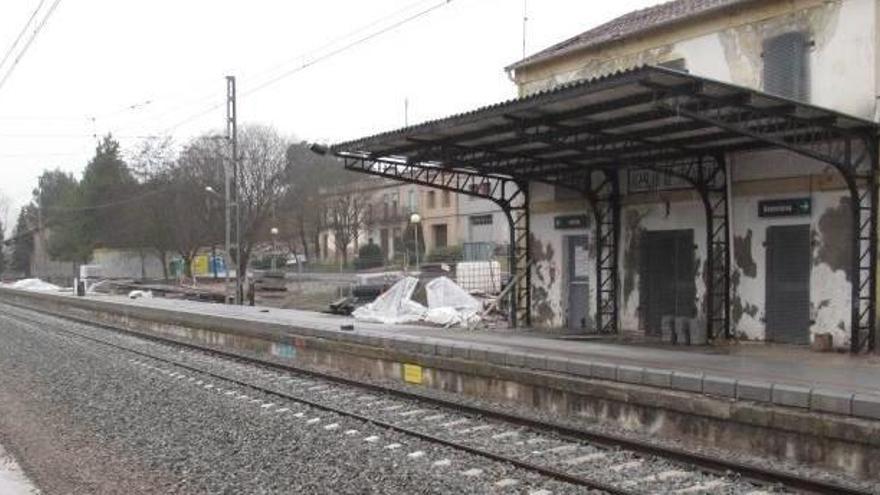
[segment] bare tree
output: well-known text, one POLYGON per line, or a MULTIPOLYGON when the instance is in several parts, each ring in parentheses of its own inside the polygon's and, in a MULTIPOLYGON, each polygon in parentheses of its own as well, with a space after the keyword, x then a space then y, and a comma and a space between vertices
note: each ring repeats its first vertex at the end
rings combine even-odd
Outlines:
POLYGON ((224 156, 216 141, 206 137, 201 137, 193 140, 184 147, 171 170, 161 175, 160 187, 164 188, 160 196, 164 210, 168 214, 162 221, 167 223, 170 242, 184 261, 186 276, 192 276, 192 263, 200 248, 217 243, 223 236, 222 205, 206 191, 206 186, 218 191, 222 182, 224 156))
POLYGON ((347 171, 339 160, 331 156, 318 155, 311 151, 307 143, 296 143, 289 146, 287 154, 289 188, 283 200, 280 219, 283 226, 282 233, 293 251, 297 245, 307 259, 317 258, 320 248, 320 232, 328 228, 325 202, 323 193, 328 189, 349 184, 360 178, 360 174, 347 171))
POLYGON ((139 182, 140 199, 128 208, 129 222, 140 227, 135 230, 136 244, 141 255, 142 276, 146 277, 145 262, 145 249, 153 249, 162 265, 164 279, 168 279, 168 254, 176 250, 172 232, 173 216, 175 212, 170 206, 173 202, 173 171, 177 165, 175 146, 171 138, 146 140, 132 152, 128 154, 128 161, 133 174, 139 182))
POLYGON ((237 260, 239 268, 244 274, 255 245, 259 241, 267 239, 270 227, 269 223, 289 188, 287 150, 290 142, 280 135, 274 128, 260 125, 250 125, 243 128, 239 134, 240 172, 239 195, 241 222, 241 237, 242 251, 237 260))
POLYGON ((348 189, 328 196, 325 202, 328 226, 333 233, 336 245, 337 255, 341 256, 343 264, 348 264, 348 247, 352 246, 357 249, 359 242, 359 237, 366 224, 369 198, 362 192, 355 189, 348 189))

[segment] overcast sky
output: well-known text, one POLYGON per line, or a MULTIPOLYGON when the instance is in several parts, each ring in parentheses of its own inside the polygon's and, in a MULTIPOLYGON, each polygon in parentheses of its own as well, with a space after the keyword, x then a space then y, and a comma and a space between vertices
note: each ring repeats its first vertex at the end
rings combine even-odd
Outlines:
MULTIPOLYGON (((443 2, 439 0, 149 0, 63 0, 0 91, 0 191, 12 199, 11 217, 29 199, 39 173, 49 167, 80 173, 95 149, 94 136, 113 132, 128 149, 145 136, 170 135, 181 141, 196 134, 224 127, 225 74, 238 76, 239 121, 265 123, 299 139, 333 142, 403 126, 405 99, 409 99, 409 123, 441 117, 515 96, 515 89, 502 68, 522 57, 523 0, 455 0, 393 30, 301 69, 296 69, 372 33, 443 2), (294 73, 248 95, 248 90, 289 71, 294 73)), ((528 1, 527 53, 534 52, 631 10, 659 3, 655 0, 532 0, 528 1)), ((41 0, 3 0, 0 6, 0 57, 6 51, 41 0)), ((0 67, 0 81, 9 67, 0 67)), ((43 12, 54 2, 45 0, 43 12)))

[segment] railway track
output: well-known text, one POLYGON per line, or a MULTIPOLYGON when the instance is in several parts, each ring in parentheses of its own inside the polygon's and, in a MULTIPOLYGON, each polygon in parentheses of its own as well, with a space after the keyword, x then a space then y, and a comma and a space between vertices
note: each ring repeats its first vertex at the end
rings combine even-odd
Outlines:
MULTIPOLYGON (((593 490, 615 494, 660 493, 698 494, 703 493, 759 494, 796 492, 858 494, 869 492, 820 480, 809 479, 770 468, 743 464, 614 436, 582 431, 501 412, 453 402, 276 363, 154 335, 96 324, 71 317, 47 316, 32 309, 4 304, 0 306, 12 318, 29 322, 50 331, 131 354, 132 363, 154 373, 207 386, 235 398, 257 394, 335 416, 349 418, 535 473, 550 479, 593 490)), ((296 407, 283 407, 294 415, 296 407)), ((537 490, 531 493, 546 494, 550 492, 537 490)))

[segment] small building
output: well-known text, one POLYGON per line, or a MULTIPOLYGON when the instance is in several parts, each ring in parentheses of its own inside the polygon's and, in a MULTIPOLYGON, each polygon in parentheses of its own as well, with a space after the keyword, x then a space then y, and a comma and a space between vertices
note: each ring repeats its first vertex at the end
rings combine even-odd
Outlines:
POLYGON ((807 344, 818 334, 832 334, 836 346, 856 351, 876 348, 877 125, 880 84, 880 5, 874 0, 676 0, 625 15, 530 56, 505 68, 517 84, 520 98, 448 118, 339 144, 332 149, 352 169, 493 200, 507 217, 514 237, 510 253, 517 324, 588 334, 628 334, 658 340, 672 327, 687 328, 698 340, 737 339, 807 344))
POLYGON ((419 248, 426 255, 442 255, 451 249, 470 244, 488 245, 493 252, 494 246, 508 244, 507 222, 499 208, 489 201, 444 190, 382 178, 364 178, 366 179, 324 190, 324 196, 329 205, 325 209, 324 227, 320 233, 320 259, 326 263, 340 262, 342 248, 337 241, 337 230, 351 224, 357 224, 357 234, 351 236, 345 249, 348 261, 356 259, 359 248, 368 244, 375 244, 380 247, 386 262, 402 262, 404 254, 413 241, 405 238, 412 229, 410 225, 412 213, 419 213, 421 233, 419 240, 425 244, 419 248), (347 211, 334 212, 333 197, 347 198, 337 207, 347 211), (339 216, 346 225, 337 225, 338 221, 333 218, 335 213, 344 213, 339 216))

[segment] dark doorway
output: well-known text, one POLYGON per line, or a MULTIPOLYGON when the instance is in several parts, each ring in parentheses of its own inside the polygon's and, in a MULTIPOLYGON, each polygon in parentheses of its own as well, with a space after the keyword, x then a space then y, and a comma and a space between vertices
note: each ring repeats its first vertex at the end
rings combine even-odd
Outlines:
POLYGON ((641 246, 640 297, 645 334, 651 336, 661 336, 661 321, 664 316, 687 317, 694 317, 696 313, 695 260, 694 234, 692 229, 686 230, 650 231, 643 233, 641 246))
POLYGON ((766 340, 770 341, 795 344, 809 344, 810 310, 810 294, 811 246, 809 225, 768 226, 766 246, 766 340))
POLYGON ((567 243, 568 306, 568 329, 582 332, 591 328, 588 315, 588 304, 590 291, 589 284, 589 238, 585 236, 569 236, 567 243))

